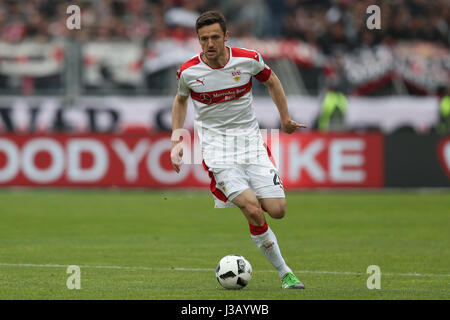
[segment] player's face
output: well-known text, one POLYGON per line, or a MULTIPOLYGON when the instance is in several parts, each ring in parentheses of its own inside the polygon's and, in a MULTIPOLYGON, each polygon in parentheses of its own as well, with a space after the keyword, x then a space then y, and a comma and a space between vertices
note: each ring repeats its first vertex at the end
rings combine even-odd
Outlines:
POLYGON ((228 39, 228 31, 224 34, 221 28, 219 22, 214 24, 205 26, 199 29, 198 30, 198 37, 204 54, 208 60, 214 61, 218 60, 221 56, 225 54, 225 43, 228 39))

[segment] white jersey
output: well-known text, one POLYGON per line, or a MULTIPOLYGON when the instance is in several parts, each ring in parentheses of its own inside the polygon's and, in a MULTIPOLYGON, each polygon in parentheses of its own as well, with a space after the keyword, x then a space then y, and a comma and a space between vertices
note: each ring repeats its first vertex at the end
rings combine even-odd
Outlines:
POLYGON ((195 120, 194 124, 200 140, 203 160, 208 167, 226 167, 234 163, 257 163, 259 155, 267 153, 252 104, 252 75, 258 80, 264 82, 270 77, 271 71, 265 64, 261 56, 258 52, 245 49, 225 47, 229 52, 229 59, 225 66, 218 68, 213 68, 203 61, 199 53, 181 66, 177 73, 179 84, 178 93, 183 96, 191 96, 195 110, 195 120))

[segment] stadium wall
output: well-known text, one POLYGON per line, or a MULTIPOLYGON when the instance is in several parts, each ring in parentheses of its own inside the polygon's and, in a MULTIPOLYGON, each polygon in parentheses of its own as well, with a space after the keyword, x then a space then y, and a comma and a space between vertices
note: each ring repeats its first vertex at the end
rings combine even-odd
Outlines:
MULTIPOLYGON (((153 130, 162 131, 171 129, 171 112, 173 97, 162 96, 152 97, 96 96, 84 96, 77 99, 70 99, 56 96, 48 97, 36 97, 4 96, 0 99, 0 132, 28 133, 65 132, 79 133, 88 132, 106 132, 123 133, 133 131, 147 132, 153 130)), ((350 130, 360 130, 375 129, 389 134, 405 127, 409 127, 420 133, 427 132, 437 124, 439 117, 439 100, 435 97, 388 96, 379 98, 349 97, 347 111, 345 117, 345 127, 350 130)), ((315 127, 321 108, 321 98, 305 96, 288 96, 288 101, 291 117, 297 120, 311 128, 315 127)), ((279 128, 279 114, 270 97, 261 97, 257 96, 252 99, 257 119, 261 128, 279 128)), ((189 101, 187 115, 184 128, 193 129, 194 113, 192 102, 189 101)))
MULTIPOLYGON (((10 97, 0 99, 0 186, 65 187, 186 188, 205 188, 210 184, 210 180, 202 165, 198 145, 194 142, 191 152, 186 152, 185 164, 179 175, 174 172, 170 163, 170 131, 161 131, 162 127, 170 128, 170 99, 166 97, 130 99, 119 97, 103 98, 87 97, 71 103, 61 98, 32 98, 10 97)), ((420 117, 422 111, 413 99, 400 98, 396 101, 401 107, 405 104, 418 110, 414 117, 409 112, 402 117, 402 112, 391 112, 389 117, 371 117, 372 124, 379 130, 370 131, 358 130, 324 133, 313 130, 307 130, 290 135, 279 133, 279 144, 268 144, 286 189, 291 190, 307 188, 372 188, 395 187, 450 187, 450 136, 438 136, 429 130, 421 134, 416 133, 426 127, 431 128, 436 116, 420 117), (406 123, 411 130, 405 130, 406 123)), ((289 102, 292 110, 293 119, 307 119, 312 123, 319 111, 319 99, 305 98, 289 102)), ((258 98, 254 100, 258 115, 264 117, 266 127, 278 128, 276 109, 269 99, 258 98)), ((377 100, 353 101, 353 108, 370 108, 383 108, 377 100)), ((434 101, 428 98, 421 100, 423 109, 436 111, 434 101)), ((191 111, 186 122, 189 128, 193 120, 191 111)))

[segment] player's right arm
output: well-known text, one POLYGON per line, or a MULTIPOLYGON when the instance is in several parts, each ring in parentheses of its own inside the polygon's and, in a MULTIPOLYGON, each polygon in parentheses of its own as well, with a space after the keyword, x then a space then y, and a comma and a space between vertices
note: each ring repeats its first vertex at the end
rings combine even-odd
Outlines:
POLYGON ((173 103, 172 112, 172 134, 171 141, 172 139, 171 159, 172 165, 175 171, 179 173, 182 162, 183 150, 180 143, 180 136, 181 138, 180 130, 183 126, 186 117, 188 102, 188 96, 183 96, 178 93, 175 98, 173 103))

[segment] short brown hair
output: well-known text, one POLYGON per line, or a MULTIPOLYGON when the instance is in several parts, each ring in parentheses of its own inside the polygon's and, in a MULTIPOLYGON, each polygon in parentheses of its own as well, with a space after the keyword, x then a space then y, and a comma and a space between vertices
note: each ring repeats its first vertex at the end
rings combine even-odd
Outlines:
POLYGON ((198 17, 198 18, 196 22, 196 30, 198 34, 198 30, 204 26, 211 25, 218 22, 224 34, 226 33, 227 29, 226 24, 226 20, 223 14, 217 11, 208 11, 203 13, 198 17))

